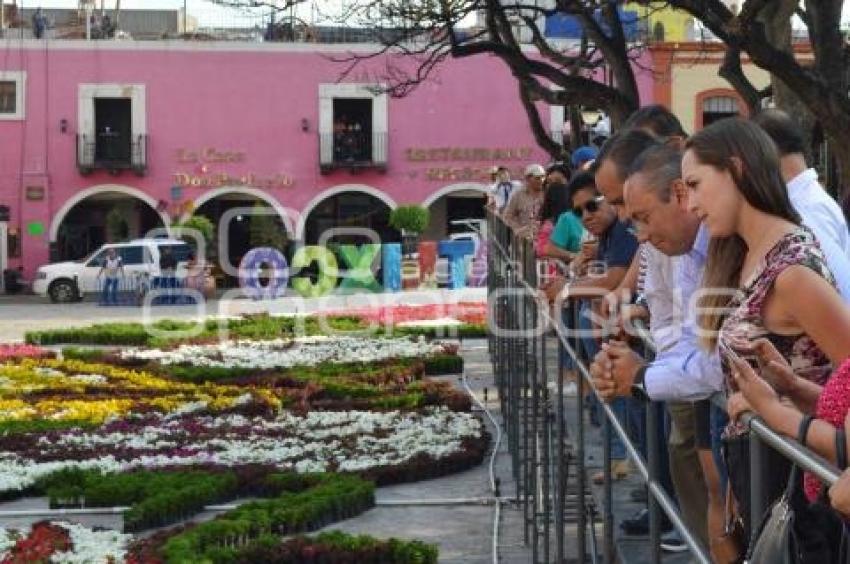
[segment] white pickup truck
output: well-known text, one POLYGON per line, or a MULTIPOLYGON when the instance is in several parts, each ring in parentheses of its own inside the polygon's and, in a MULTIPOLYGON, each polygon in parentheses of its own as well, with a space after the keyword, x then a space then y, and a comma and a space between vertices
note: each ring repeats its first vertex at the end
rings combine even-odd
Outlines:
POLYGON ((158 276, 161 253, 165 247, 169 247, 178 264, 176 275, 180 278, 182 270, 185 276, 185 266, 192 249, 185 241, 174 239, 139 239, 128 242, 105 244, 83 260, 54 263, 42 266, 37 270, 33 286, 33 292, 38 295, 50 298, 53 303, 78 301, 84 298, 85 294, 98 292, 98 275, 106 258, 108 250, 114 248, 121 259, 126 277, 131 279, 136 275, 158 276))

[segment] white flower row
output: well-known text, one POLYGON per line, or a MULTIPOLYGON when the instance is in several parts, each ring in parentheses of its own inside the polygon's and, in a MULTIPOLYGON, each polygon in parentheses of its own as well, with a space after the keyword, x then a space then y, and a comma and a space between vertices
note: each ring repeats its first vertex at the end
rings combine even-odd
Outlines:
POLYGON ((178 420, 161 418, 141 430, 130 433, 78 432, 64 434, 51 442, 41 441, 38 446, 46 456, 91 450, 91 458, 74 461, 41 462, 22 459, 11 453, 0 453, 0 491, 26 488, 42 476, 63 468, 76 467, 101 470, 110 473, 141 467, 146 468, 208 464, 231 466, 246 464, 268 464, 298 472, 343 471, 363 470, 388 465, 400 465, 418 456, 427 455, 437 460, 460 450, 463 439, 479 437, 482 433, 481 420, 470 414, 436 408, 422 413, 393 411, 389 412, 352 411, 336 412, 311 412, 304 417, 285 412, 272 420, 234 415, 195 417, 191 419, 193 432, 188 432, 178 420), (102 451, 110 448, 145 451, 144 455, 131 460, 118 460, 102 451))
POLYGON ((11 550, 17 542, 18 536, 15 531, 0 527, 0 561, 5 559, 9 550, 11 550))
POLYGON ((59 525, 68 530, 71 539, 72 547, 71 551, 54 554, 50 561, 59 564, 84 564, 114 562, 123 562, 127 547, 132 540, 133 536, 112 530, 96 531, 78 524, 54 522, 55 525, 59 525))
POLYGON ((315 365, 323 363, 373 362, 393 358, 421 357, 441 353, 444 349, 443 344, 420 338, 392 338, 382 339, 351 337, 310 337, 291 340, 249 341, 227 341, 213 344, 197 345, 182 345, 172 350, 149 349, 145 350, 125 350, 120 353, 122 358, 155 361, 165 365, 175 364, 210 367, 265 369, 285 368, 300 365, 315 365))
MULTIPOLYGON (((71 550, 63 552, 59 552, 51 556, 50 562, 57 564, 87 564, 113 562, 123 562, 126 554, 126 550, 133 537, 132 535, 124 534, 111 530, 95 531, 79 524, 64 522, 53 522, 52 524, 68 530, 71 542, 71 550)), ((0 561, 4 560, 19 538, 27 535, 28 531, 17 531, 0 528, 0 561)))

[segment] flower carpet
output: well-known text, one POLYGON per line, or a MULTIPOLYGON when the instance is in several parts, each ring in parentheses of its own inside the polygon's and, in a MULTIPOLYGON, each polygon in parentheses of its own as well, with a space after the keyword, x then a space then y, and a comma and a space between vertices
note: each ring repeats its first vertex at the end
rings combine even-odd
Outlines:
MULTIPOLYGON (((490 441, 481 419, 470 411, 470 399, 445 380, 433 380, 430 375, 458 373, 463 366, 456 347, 415 329, 394 334, 322 334, 319 323, 307 319, 306 334, 298 334, 293 321, 257 316, 227 321, 228 339, 215 339, 221 321, 208 322, 195 337, 151 337, 131 323, 59 330, 34 336, 29 345, 0 346, 0 500, 45 496, 53 507, 124 507, 124 531, 94 530, 66 522, 42 521, 25 530, 0 529, 0 564, 8 562, 436 562, 437 548, 412 540, 382 540, 334 532, 313 536, 300 536, 372 508, 375 486, 447 475, 481 463, 490 441), (207 505, 237 502, 237 507, 198 525, 190 520, 207 505), (38 342, 70 343, 59 358, 38 346, 38 342)), ((354 312, 333 322, 334 328, 359 329, 370 319, 385 319, 398 313, 399 323, 424 321, 442 311, 402 309, 398 311, 354 312)), ((476 307, 469 306, 462 322, 479 321, 476 307)), ((183 328, 183 322, 158 322, 159 328, 183 328)))

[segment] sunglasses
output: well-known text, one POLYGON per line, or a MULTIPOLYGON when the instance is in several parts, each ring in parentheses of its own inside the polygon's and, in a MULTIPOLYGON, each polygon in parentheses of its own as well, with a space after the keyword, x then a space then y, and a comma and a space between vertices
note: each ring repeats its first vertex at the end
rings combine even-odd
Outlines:
POLYGON ((589 213, 595 213, 600 209, 601 204, 604 200, 604 196, 597 196, 597 197, 589 201, 582 206, 577 206, 572 209, 572 212, 579 218, 583 216, 583 212, 585 211, 589 213))

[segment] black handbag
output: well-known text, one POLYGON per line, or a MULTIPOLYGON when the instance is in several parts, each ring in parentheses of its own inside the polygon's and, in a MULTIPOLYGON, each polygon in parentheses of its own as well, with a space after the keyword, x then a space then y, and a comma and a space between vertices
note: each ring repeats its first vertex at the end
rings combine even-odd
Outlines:
MULTIPOLYGON (((743 525, 744 534, 746 539, 750 539, 752 528, 758 526, 759 522, 750 523, 750 438, 749 434, 728 437, 722 438, 722 451, 727 470, 728 479, 737 504, 737 513, 743 525)), ((759 480, 767 500, 774 500, 779 498, 787 488, 788 480, 791 470, 791 463, 787 458, 772 448, 764 448, 764 467, 770 470, 755 478, 759 480)))
MULTIPOLYGON (((755 539, 751 544, 745 561, 749 564, 796 564, 797 541, 794 529, 795 520, 797 516, 792 504, 792 500, 798 488, 800 477, 798 467, 794 464, 784 494, 768 510, 755 539)), ((800 427, 800 433, 804 438, 812 417, 806 417, 800 427)))
MULTIPOLYGON (((793 465, 785 492, 767 511, 755 539, 751 544, 746 560, 750 564, 846 564, 846 537, 844 523, 830 507, 824 488, 821 498, 816 503, 809 503, 803 491, 802 482, 802 473, 797 465, 793 465)), ((836 444, 839 466, 846 466, 846 441, 842 428, 836 431, 836 444)), ((798 442, 804 446, 807 433, 813 419, 806 415, 801 422, 798 434, 798 442)))

